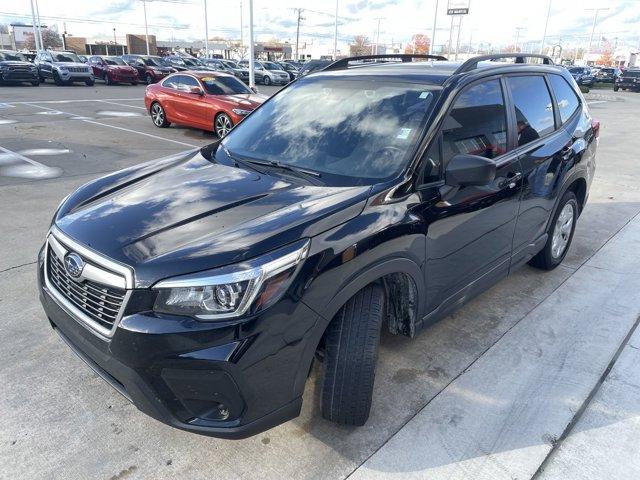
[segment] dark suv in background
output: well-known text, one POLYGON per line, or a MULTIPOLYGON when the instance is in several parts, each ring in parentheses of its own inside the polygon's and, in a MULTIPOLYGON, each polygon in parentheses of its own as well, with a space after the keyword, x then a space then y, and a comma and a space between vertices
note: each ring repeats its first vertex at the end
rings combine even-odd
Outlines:
POLYGON ((0 86, 4 83, 19 83, 26 82, 30 83, 34 86, 38 86, 40 83, 38 71, 37 67, 26 59, 20 52, 8 50, 0 50, 0 86))
POLYGON ((640 91, 640 69, 627 69, 620 74, 616 79, 613 87, 614 91, 618 91, 620 89, 625 90, 640 91))
POLYGON ((171 67, 162 57, 156 56, 133 55, 127 54, 120 57, 130 66, 136 69, 139 79, 147 84, 156 83, 168 75, 177 71, 177 69, 171 67))
POLYGON ((577 220, 585 206, 594 173, 599 124, 592 119, 580 90, 568 72, 541 55, 505 54, 473 58, 463 63, 422 55, 370 56, 339 60, 317 73, 300 78, 258 107, 222 139, 206 147, 135 166, 92 181, 69 195, 57 209, 38 261, 39 294, 50 323, 68 345, 100 375, 142 411, 173 426, 202 434, 230 438, 250 436, 299 415, 306 380, 314 357, 322 362, 320 408, 324 418, 347 425, 364 425, 370 411, 381 328, 411 337, 527 263, 548 271, 560 265, 569 249, 577 220), (490 61, 515 57, 515 63, 490 61))

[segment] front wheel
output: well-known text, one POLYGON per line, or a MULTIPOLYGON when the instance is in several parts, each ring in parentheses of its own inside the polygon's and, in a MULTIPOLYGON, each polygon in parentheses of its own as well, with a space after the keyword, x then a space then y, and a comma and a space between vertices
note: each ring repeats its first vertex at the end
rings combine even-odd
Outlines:
POLYGON ((148 85, 150 85, 154 83, 152 75, 148 73, 145 78, 147 86, 148 85))
POLYGON ((615 85, 614 85, 613 89, 615 93, 616 92, 619 90, 619 86, 615 85))
POLYGON ((93 86, 95 84, 95 80, 90 78, 85 80, 85 84, 88 86, 93 86))
POLYGON ((271 80, 269 76, 264 76, 263 78, 263 82, 265 86, 267 86, 271 85, 271 80))
POLYGON ((324 374, 321 398, 321 407, 322 415, 325 419, 342 424, 360 426, 365 424, 369 416, 371 406, 381 327, 384 313, 384 292, 381 286, 372 283, 361 290, 344 305, 329 325, 325 334, 324 374))
POLYGON ((108 74, 105 74, 104 77, 104 81, 105 85, 110 86, 108 85, 113 85, 113 81, 110 78, 108 74))
POLYGON ((568 191, 563 195, 549 227, 547 241, 543 249, 528 262, 533 266, 545 270, 551 270, 557 267, 564 259, 571 244, 579 211, 576 197, 573 191, 568 191))
POLYGON ((214 124, 214 128, 215 132, 220 139, 226 136, 233 126, 233 123, 231 119, 228 115, 224 113, 219 113, 215 118, 214 124))
POLYGON ((31 85, 35 87, 40 85, 41 82, 38 80, 36 80, 31 82, 31 85))
POLYGON ((165 112, 161 105, 157 102, 154 102, 151 107, 150 111, 153 123, 156 127, 163 128, 167 127, 171 124, 166 118, 165 112))
POLYGON ((60 86, 65 85, 65 82, 64 82, 56 71, 54 71, 53 74, 53 78, 56 85, 60 86))

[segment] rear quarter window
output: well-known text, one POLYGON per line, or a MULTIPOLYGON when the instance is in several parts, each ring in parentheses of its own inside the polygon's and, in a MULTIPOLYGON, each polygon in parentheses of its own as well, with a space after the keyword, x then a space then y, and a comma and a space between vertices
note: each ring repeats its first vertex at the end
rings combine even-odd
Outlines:
POLYGON ((518 145, 522 146, 554 131, 555 125, 552 99, 543 76, 538 75, 509 77, 508 82, 513 99, 518 135, 518 145))
POLYGON ((562 76, 553 74, 549 76, 550 81, 556 100, 559 113, 563 124, 573 115, 580 105, 580 102, 574 90, 562 76))

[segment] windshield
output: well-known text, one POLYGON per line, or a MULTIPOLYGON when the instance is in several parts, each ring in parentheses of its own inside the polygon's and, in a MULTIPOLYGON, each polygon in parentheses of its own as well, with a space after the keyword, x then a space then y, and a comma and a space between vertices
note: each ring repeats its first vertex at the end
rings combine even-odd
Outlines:
POLYGON ((126 66, 126 64, 121 58, 115 57, 103 57, 103 59, 107 65, 115 65, 126 66))
POLYGON ((26 61, 25 57, 22 54, 18 53, 0 52, 0 61, 26 61))
POLYGON ((169 63, 175 65, 183 66, 185 65, 185 61, 179 58, 169 58, 171 59, 167 59, 169 63))
POLYGON ((234 68, 234 69, 238 68, 238 65, 235 63, 231 61, 222 61, 221 63, 227 67, 230 68, 234 68))
POLYGON ((223 76, 217 77, 202 77, 200 79, 207 92, 212 95, 223 95, 246 94, 250 94, 252 93, 245 84, 233 77, 223 76))
POLYGON ((82 63, 79 58, 75 53, 63 52, 51 52, 52 57, 54 62, 69 62, 82 63))
POLYGON ((269 70, 281 70, 282 68, 282 67, 272 62, 264 62, 263 65, 269 70))
POLYGON ((160 67, 165 66, 163 61, 162 61, 161 57, 147 57, 142 59, 147 66, 153 66, 160 67))
POLYGON ((183 61, 186 65, 191 66, 200 66, 204 65, 204 63, 196 59, 190 59, 187 58, 183 59, 183 61))
POLYGON ((626 77, 640 77, 640 70, 628 70, 622 74, 626 77))
POLYGON ((574 73, 583 73, 585 69, 578 67, 571 67, 573 68, 569 68, 569 72, 574 73))
POLYGON ((231 155, 267 162, 275 161, 321 173, 325 181, 339 185, 372 184, 396 176, 405 165, 425 120, 426 113, 433 101, 435 90, 421 85, 409 83, 391 83, 375 78, 354 80, 320 77, 306 77, 277 94, 237 125, 222 142, 231 155))

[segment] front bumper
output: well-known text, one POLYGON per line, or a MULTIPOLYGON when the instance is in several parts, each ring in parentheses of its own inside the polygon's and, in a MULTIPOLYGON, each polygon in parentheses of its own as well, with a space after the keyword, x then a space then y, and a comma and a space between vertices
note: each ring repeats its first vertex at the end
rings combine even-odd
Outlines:
POLYGON ((88 80, 95 80, 94 74, 89 72, 85 73, 83 72, 57 71, 61 79, 66 82, 84 82, 88 80))
POLYGON ((52 327, 81 359, 120 393, 130 400, 139 410, 168 425, 192 432, 216 437, 234 439, 251 436, 295 417, 299 414, 302 402, 302 393, 317 341, 318 316, 302 302, 283 299, 262 315, 242 322, 203 322, 183 317, 155 316, 142 301, 149 291, 134 290, 124 315, 111 338, 104 338, 91 331, 57 302, 44 283, 44 264, 41 258, 38 269, 38 283, 41 302, 52 327))
POLYGON ((28 82, 39 81, 39 75, 37 70, 2 70, 0 73, 0 80, 7 82, 28 82))

